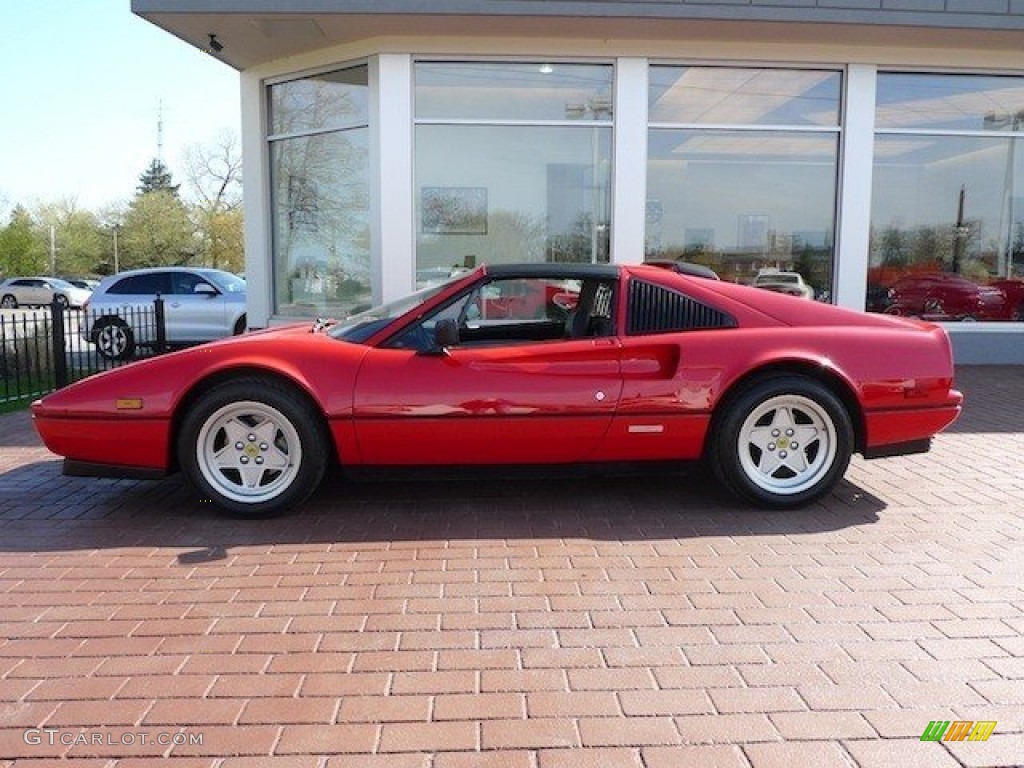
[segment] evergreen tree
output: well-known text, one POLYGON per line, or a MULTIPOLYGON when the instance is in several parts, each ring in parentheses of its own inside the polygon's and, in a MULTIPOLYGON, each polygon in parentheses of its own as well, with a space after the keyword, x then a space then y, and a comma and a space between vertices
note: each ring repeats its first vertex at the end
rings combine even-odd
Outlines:
POLYGON ((155 191, 167 191, 177 198, 180 185, 173 184, 171 172, 160 159, 154 158, 148 167, 140 176, 140 181, 137 191, 140 196, 155 191))

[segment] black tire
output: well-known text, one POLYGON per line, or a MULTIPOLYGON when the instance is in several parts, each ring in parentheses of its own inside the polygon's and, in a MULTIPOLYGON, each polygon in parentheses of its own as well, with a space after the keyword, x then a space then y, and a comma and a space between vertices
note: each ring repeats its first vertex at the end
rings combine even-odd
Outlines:
POLYGON ((102 317, 97 319, 92 332, 92 338, 100 356, 106 359, 118 361, 131 359, 134 355, 136 348, 134 335, 130 327, 122 319, 115 317, 102 317))
POLYGON ((243 334, 246 330, 247 326, 247 321, 246 316, 244 313, 236 322, 233 331, 233 335, 239 335, 243 334))
POLYGON ((5 294, 0 301, 0 307, 7 309, 16 309, 18 306, 18 302, 15 296, 9 294, 5 294))
POLYGON ((69 306, 69 300, 66 296, 61 294, 57 294, 54 299, 63 309, 67 309, 69 306))
POLYGON ((808 504, 828 494, 845 474, 854 447, 854 433, 851 418, 845 406, 833 392, 816 380, 798 375, 780 374, 754 380, 728 398, 716 413, 709 448, 709 463, 718 480, 732 493, 758 506, 774 509, 794 508, 808 504))
POLYGON ((177 436, 177 453, 180 467, 203 498, 208 499, 232 516, 243 518, 264 518, 280 514, 304 501, 319 485, 325 473, 332 445, 321 413, 304 395, 286 384, 262 377, 245 377, 215 386, 188 407, 177 436))

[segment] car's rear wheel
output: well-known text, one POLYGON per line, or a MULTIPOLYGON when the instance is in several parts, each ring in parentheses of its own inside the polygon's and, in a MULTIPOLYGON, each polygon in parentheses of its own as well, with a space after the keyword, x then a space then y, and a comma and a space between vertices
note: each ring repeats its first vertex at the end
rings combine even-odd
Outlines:
POLYGON ((730 398, 716 422, 710 447, 710 463, 720 482, 737 495, 760 506, 772 508, 792 508, 812 502, 830 492, 846 471, 852 453, 854 440, 851 418, 842 402, 826 387, 813 379, 794 375, 781 375, 757 380, 730 398))
POLYGON ((233 335, 239 335, 243 334, 246 330, 247 324, 247 320, 245 315, 243 313, 236 322, 233 329, 233 335))
POLYGON ((99 354, 103 357, 110 360, 122 360, 129 359, 135 354, 135 342, 134 335, 130 327, 122 319, 105 317, 97 320, 93 332, 93 338, 99 354))
POLYGON ((8 294, 3 296, 0 300, 0 307, 7 309, 14 309, 18 307, 18 302, 16 298, 12 294, 8 294))
POLYGON ((55 302, 59 305, 64 309, 67 309, 69 306, 69 301, 68 297, 62 294, 57 294, 54 298, 55 302))
POLYGON ((218 385, 203 395, 188 411, 179 430, 178 455, 180 465, 197 489, 221 508, 239 517, 265 517, 278 514, 303 501, 316 489, 325 474, 330 446, 321 415, 306 398, 286 385, 263 378, 247 378, 218 385))

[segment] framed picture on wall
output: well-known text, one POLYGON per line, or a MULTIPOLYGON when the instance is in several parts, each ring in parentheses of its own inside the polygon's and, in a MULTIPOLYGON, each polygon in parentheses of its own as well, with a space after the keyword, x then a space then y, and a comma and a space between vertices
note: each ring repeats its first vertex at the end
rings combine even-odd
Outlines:
POLYGON ((421 231, 425 234, 464 234, 483 235, 487 234, 487 187, 422 187, 421 192, 421 231))

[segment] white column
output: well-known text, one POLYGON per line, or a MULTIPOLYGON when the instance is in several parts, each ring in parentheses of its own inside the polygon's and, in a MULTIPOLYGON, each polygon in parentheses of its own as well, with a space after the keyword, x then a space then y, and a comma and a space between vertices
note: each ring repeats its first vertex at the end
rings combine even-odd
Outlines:
POLYGON ((612 217, 611 260, 616 263, 641 263, 644 259, 644 245, 646 214, 646 190, 648 106, 647 59, 638 57, 617 58, 615 77, 614 161, 612 184, 612 217))
POLYGON ((270 191, 269 154, 266 141, 263 82, 257 74, 243 71, 240 78, 240 94, 243 176, 243 196, 245 271, 247 287, 247 323, 250 328, 266 327, 273 311, 273 274, 270 191))
POLYGON ((386 302, 405 295, 413 290, 415 271, 413 201, 412 59, 408 54, 381 54, 370 59, 371 192, 371 250, 372 272, 375 277, 375 299, 386 302))
POLYGON ((841 146, 841 165, 837 238, 838 244, 835 283, 835 304, 861 311, 865 308, 871 210, 877 69, 874 65, 853 64, 848 67, 846 81, 846 107, 841 146))

